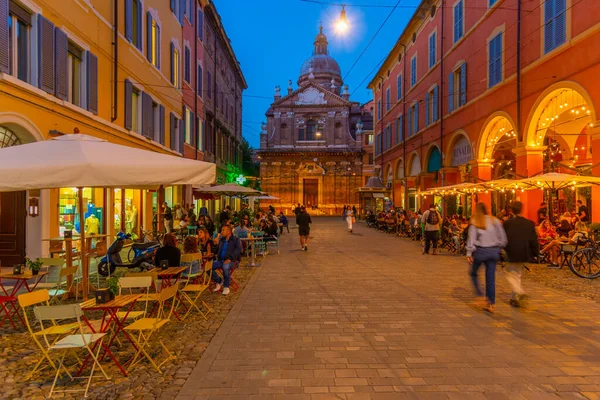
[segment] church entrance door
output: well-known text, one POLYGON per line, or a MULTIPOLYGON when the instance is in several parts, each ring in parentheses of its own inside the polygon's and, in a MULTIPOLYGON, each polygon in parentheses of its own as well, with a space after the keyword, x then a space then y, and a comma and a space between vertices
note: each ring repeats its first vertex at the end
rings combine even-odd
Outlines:
POLYGON ((303 198, 304 196, 303 202, 307 208, 312 207, 318 207, 318 179, 303 179, 303 198))

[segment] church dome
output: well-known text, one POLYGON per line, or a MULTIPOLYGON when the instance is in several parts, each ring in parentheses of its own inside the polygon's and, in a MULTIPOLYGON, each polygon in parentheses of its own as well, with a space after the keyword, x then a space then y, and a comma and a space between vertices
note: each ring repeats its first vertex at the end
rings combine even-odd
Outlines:
POLYGON ((337 61, 327 54, 314 54, 305 61, 302 65, 300 75, 308 75, 312 65, 314 75, 322 73, 332 74, 337 76, 341 76, 341 71, 337 61))
POLYGON ((338 92, 342 84, 341 70, 339 65, 335 59, 328 54, 328 43, 326 35, 323 32, 323 27, 321 26, 314 43, 314 50, 312 56, 307 59, 302 65, 298 82, 301 86, 311 81, 318 85, 322 85, 330 89, 332 79, 337 89, 334 91, 338 92))

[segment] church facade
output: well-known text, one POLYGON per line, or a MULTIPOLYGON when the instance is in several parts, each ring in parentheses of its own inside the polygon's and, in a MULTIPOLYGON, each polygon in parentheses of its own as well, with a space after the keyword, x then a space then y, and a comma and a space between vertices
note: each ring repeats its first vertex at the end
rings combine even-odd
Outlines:
POLYGON ((266 113, 267 122, 262 125, 258 155, 260 163, 261 189, 280 200, 267 202, 287 213, 299 202, 315 213, 333 215, 340 213, 345 204, 359 206, 357 188, 362 187, 362 136, 361 105, 349 99, 348 86, 343 84, 339 64, 329 55, 327 39, 321 28, 314 43, 313 55, 302 64, 297 88, 293 89, 291 79, 288 83, 287 94, 282 97, 280 86, 275 87, 274 101, 266 113))

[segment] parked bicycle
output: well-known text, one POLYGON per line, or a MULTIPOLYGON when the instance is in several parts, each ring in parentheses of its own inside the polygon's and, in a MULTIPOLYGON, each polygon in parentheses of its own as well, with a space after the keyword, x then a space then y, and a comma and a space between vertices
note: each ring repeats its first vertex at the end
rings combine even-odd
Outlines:
POLYGON ((600 277, 600 242, 598 242, 594 239, 600 234, 600 231, 596 230, 586 238, 585 247, 579 248, 573 253, 569 262, 569 268, 577 276, 587 279, 594 279, 600 277))

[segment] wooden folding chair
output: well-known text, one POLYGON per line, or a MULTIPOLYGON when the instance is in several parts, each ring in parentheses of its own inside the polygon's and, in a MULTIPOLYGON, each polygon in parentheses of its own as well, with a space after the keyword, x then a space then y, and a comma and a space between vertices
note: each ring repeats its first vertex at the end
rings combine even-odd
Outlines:
MULTIPOLYGON (((84 392, 86 398, 93 378, 95 369, 97 366, 106 380, 110 379, 98 361, 98 357, 99 353, 102 348, 102 343, 105 333, 84 333, 83 326, 81 319, 83 312, 79 304, 68 304, 70 305, 47 306, 38 306, 34 308, 34 313, 40 324, 43 338, 48 347, 48 353, 55 351, 61 353, 59 364, 56 368, 56 374, 50 391, 49 398, 56 392, 84 392), (87 381, 85 389, 76 389, 57 391, 55 389, 58 378, 62 369, 72 380, 74 379, 64 364, 64 360, 67 353, 73 353, 79 349, 85 349, 87 353, 93 361, 87 381), (50 341, 44 323, 48 321, 54 324, 56 320, 64 320, 67 319, 77 319, 76 333, 68 335, 56 341, 50 341), (96 346, 97 350, 95 354, 90 345, 96 346)), ((49 354, 47 359, 50 359, 49 354)))
POLYGON ((40 338, 44 336, 55 336, 52 342, 46 342, 47 347, 56 342, 61 336, 72 332, 77 329, 77 323, 72 323, 60 325, 53 320, 51 321, 51 325, 43 330, 34 331, 27 312, 29 307, 39 305, 49 306, 50 296, 48 290, 44 289, 31 292, 23 293, 18 296, 18 301, 23 313, 26 326, 34 342, 43 354, 43 358, 38 361, 34 368, 25 379, 26 381, 32 378, 36 371, 40 371, 44 368, 38 369, 46 359, 49 365, 56 370, 57 366, 49 355, 47 350, 40 341, 40 338))
POLYGON ((157 364, 150 354, 148 350, 150 346, 150 339, 156 331, 169 322, 175 308, 178 285, 172 285, 162 290, 158 295, 159 306, 156 318, 141 318, 129 325, 125 327, 125 330, 132 333, 138 332, 137 339, 134 335, 130 335, 137 348, 137 352, 131 361, 131 363, 127 370, 128 373, 143 357, 147 358, 154 368, 162 375, 160 367, 169 361, 177 357, 165 346, 162 340, 158 340, 160 345, 168 356, 161 362, 157 364), (169 301, 171 302, 168 313, 165 310, 165 304, 169 301))
POLYGON ((190 305, 182 319, 183 320, 190 314, 193 309, 196 309, 199 313, 206 321, 208 313, 213 311, 203 300, 201 301, 203 306, 208 311, 204 312, 198 307, 197 303, 203 292, 209 288, 211 280, 212 268, 213 261, 211 260, 205 263, 200 274, 200 283, 190 283, 189 279, 181 290, 180 288, 182 300, 188 302, 190 305))

